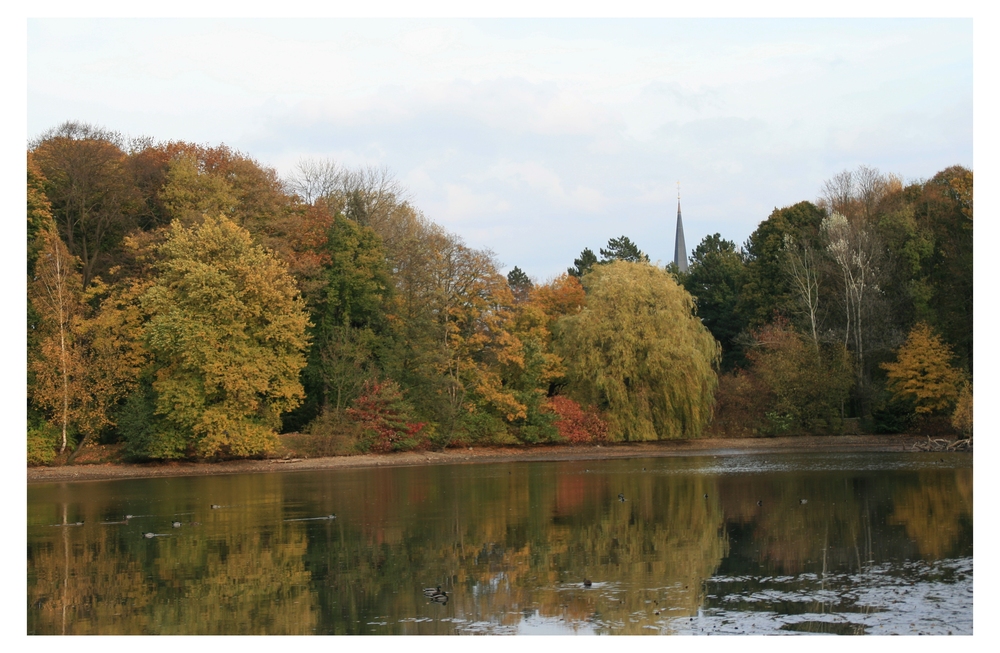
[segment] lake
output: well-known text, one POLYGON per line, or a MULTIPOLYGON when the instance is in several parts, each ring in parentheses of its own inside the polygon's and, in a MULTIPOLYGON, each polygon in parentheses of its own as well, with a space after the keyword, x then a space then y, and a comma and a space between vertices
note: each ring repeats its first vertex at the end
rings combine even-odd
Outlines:
POLYGON ((973 471, 971 454, 770 454, 426 466, 28 485, 28 634, 749 634, 784 633, 875 634, 973 634, 973 471))

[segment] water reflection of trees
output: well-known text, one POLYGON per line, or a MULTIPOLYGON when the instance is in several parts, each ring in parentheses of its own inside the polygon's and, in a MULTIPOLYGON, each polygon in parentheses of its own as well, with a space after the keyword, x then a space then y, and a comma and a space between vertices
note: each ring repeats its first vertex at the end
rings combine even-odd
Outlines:
POLYGON ((65 506, 85 522, 80 527, 49 526, 45 516, 30 529, 28 554, 28 632, 59 634, 235 633, 256 634, 288 634, 312 632, 316 617, 303 560, 307 544, 301 530, 280 531, 280 505, 268 501, 276 486, 262 478, 252 482, 234 476, 229 490, 214 485, 211 497, 194 506, 188 497, 173 500, 169 493, 153 493, 153 499, 127 523, 113 523, 138 506, 123 504, 120 496, 99 484, 87 485, 87 502, 81 502, 75 488, 63 488, 48 506, 65 506), (231 505, 238 501, 245 505, 275 506, 272 510, 211 510, 209 502, 231 505), (144 538, 146 532, 161 533, 160 537, 144 538), (174 529, 170 523, 176 519, 184 525, 174 529))
POLYGON ((665 618, 690 615, 708 603, 706 580, 718 574, 791 574, 856 569, 874 561, 920 553, 931 557, 971 552, 971 470, 914 473, 895 480, 879 474, 804 473, 716 476, 605 469, 599 473, 568 464, 388 469, 336 474, 295 474, 134 482, 126 493, 112 483, 46 489, 45 499, 29 502, 28 631, 35 633, 452 633, 460 623, 513 629, 528 615, 540 615, 571 628, 586 624, 600 632, 639 633, 665 618), (450 596, 446 604, 430 602, 421 589, 440 585, 450 596), (114 525, 100 525, 128 513, 157 515, 114 525), (337 520, 290 521, 336 512, 337 520), (182 528, 168 527, 173 515, 181 515, 182 528), (166 533, 168 537, 143 539, 147 531, 166 533), (84 526, 48 526, 64 521, 84 526))
POLYGON ((731 554, 723 566, 727 572, 792 574, 859 570, 881 561, 915 557, 940 558, 971 554, 971 514, 972 494, 971 469, 948 470, 887 475, 875 472, 850 475, 835 472, 725 477, 719 487, 730 537, 731 554))
POLYGON ((957 550, 967 547, 971 550, 972 518, 972 469, 958 469, 939 472, 920 472, 908 483, 898 485, 893 500, 894 509, 889 519, 890 524, 903 526, 908 537, 915 542, 921 557, 932 560, 955 556, 957 550), (949 484, 954 491, 941 492, 942 478, 953 475, 953 482, 949 484))

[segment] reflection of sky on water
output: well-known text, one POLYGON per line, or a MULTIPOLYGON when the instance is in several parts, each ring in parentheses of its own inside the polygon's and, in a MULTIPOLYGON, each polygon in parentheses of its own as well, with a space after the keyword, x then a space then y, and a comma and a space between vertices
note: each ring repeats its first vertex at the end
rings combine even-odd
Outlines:
POLYGON ((717 635, 814 633, 819 634, 921 635, 971 635, 973 631, 972 613, 969 609, 973 590, 973 562, 970 557, 929 563, 921 562, 875 565, 861 573, 764 577, 726 576, 707 579, 718 593, 708 597, 717 606, 700 609, 696 616, 655 615, 652 604, 646 613, 634 612, 623 620, 603 619, 596 615, 587 621, 541 615, 536 609, 508 615, 521 617, 515 624, 447 618, 461 634, 580 635, 613 634, 625 628, 625 619, 651 634, 717 635), (749 584, 755 589, 742 591, 749 584))
MULTIPOLYGON (((701 610, 696 618, 674 618, 667 626, 676 634, 775 634, 783 632, 890 635, 973 635, 973 616, 970 608, 973 594, 973 558, 960 558, 929 563, 921 562, 876 565, 861 573, 827 575, 821 578, 814 574, 804 574, 796 578, 771 579, 769 590, 744 593, 737 591, 720 598, 724 605, 733 604, 733 609, 709 608, 701 610), (786 609, 792 602, 800 604, 802 612, 786 609), (785 608, 785 614, 772 610, 777 603, 785 608)), ((739 584, 743 579, 731 577, 708 579, 722 587, 739 584)))
MULTIPOLYGON (((848 453, 832 455, 828 453, 814 453, 788 454, 776 452, 747 454, 741 451, 722 450, 714 455, 678 458, 646 458, 629 460, 630 472, 641 474, 674 475, 701 474, 711 475, 786 472, 846 471, 865 472, 875 471, 949 469, 964 464, 963 454, 928 452, 873 455, 869 453, 848 453)), ((622 459, 602 461, 589 461, 580 472, 587 474, 605 472, 610 465, 621 467, 622 459)))

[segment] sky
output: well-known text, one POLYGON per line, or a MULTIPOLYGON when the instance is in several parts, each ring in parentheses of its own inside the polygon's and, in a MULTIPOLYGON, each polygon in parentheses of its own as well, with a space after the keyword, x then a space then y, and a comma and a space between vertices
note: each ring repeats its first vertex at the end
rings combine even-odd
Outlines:
POLYGON ((973 20, 969 19, 29 19, 27 23, 27 137, 33 138, 69 119, 86 122, 132 135, 234 147, 287 176, 303 158, 332 159, 346 166, 384 165, 404 184, 415 207, 473 247, 493 249, 505 272, 516 265, 540 282, 566 270, 586 246, 597 252, 611 238, 626 235, 655 261, 672 261, 679 181, 687 249, 714 232, 741 245, 774 208, 818 198, 825 179, 863 164, 913 180, 926 179, 951 164, 973 168, 973 20))

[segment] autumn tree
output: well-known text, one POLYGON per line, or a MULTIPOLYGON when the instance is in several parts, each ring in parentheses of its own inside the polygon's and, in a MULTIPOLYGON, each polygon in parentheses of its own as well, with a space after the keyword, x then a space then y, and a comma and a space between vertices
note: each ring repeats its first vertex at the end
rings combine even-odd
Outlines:
POLYGON ((574 444, 581 443, 601 442, 607 440, 608 425, 593 408, 585 410, 573 399, 563 396, 553 396, 546 403, 546 407, 556 416, 555 425, 561 438, 574 444))
POLYGON ((457 417, 461 408, 474 411, 476 407, 484 408, 507 422, 525 418, 527 409, 510 388, 504 385, 500 368, 508 364, 523 364, 523 345, 510 330, 514 300, 504 277, 499 273, 494 255, 490 251, 470 249, 456 239, 451 246, 442 252, 446 273, 439 288, 443 302, 440 317, 443 337, 437 368, 447 382, 445 390, 448 401, 448 415, 457 417))
MULTIPOLYGON (((515 421, 516 435, 523 442, 552 441, 556 436, 567 437, 556 428, 561 413, 553 409, 551 398, 566 384, 565 369, 562 359, 554 350, 553 327, 560 317, 577 314, 586 303, 585 291, 578 278, 567 274, 563 274, 547 283, 536 285, 531 289, 528 300, 515 304, 513 318, 509 327, 520 348, 516 356, 508 356, 501 367, 502 383, 512 389, 518 401, 525 406, 525 417, 515 421)), ((560 406, 569 405, 556 402, 560 406)))
POLYGON ((41 410, 50 423, 57 424, 60 431, 59 452, 64 453, 71 435, 77 439, 77 446, 69 461, 93 438, 115 424, 112 413, 120 400, 132 391, 145 358, 138 336, 142 320, 134 300, 134 283, 113 291, 97 278, 85 290, 79 273, 80 261, 71 255, 59 236, 37 181, 39 173, 29 160, 28 212, 30 233, 28 298, 29 303, 28 390, 32 408, 41 410))
POLYGON ((925 323, 918 323, 910 332, 906 341, 898 351, 896 361, 882 364, 888 375, 889 386, 897 400, 912 402, 916 415, 929 415, 949 410, 957 401, 962 382, 962 373, 951 365, 953 357, 951 348, 925 323))
POLYGON ((184 224, 189 225, 199 221, 204 214, 234 216, 239 203, 234 189, 228 180, 223 176, 206 173, 194 152, 182 152, 177 154, 169 164, 164 185, 160 191, 160 198, 168 215, 174 220, 179 220, 184 224))
POLYGON ((772 435, 787 432, 821 430, 838 423, 843 416, 845 403, 853 384, 852 365, 847 351, 842 343, 836 342, 818 344, 793 329, 787 319, 780 318, 773 323, 751 330, 747 357, 750 364, 745 373, 760 380, 759 391, 766 395, 762 413, 753 416, 761 432, 772 435))
MULTIPOLYGON (((45 241, 40 237, 44 231, 55 229, 51 213, 51 206, 44 192, 44 177, 29 152, 27 158, 26 223, 26 253, 28 291, 26 311, 27 325, 27 351, 29 362, 38 345, 37 325, 39 318, 38 312, 33 305, 30 285, 35 276, 35 265, 45 241)), ((29 366, 28 375, 28 387, 32 386, 32 374, 29 366)))
POLYGON ((531 295, 531 301, 539 307, 549 319, 550 325, 561 317, 578 313, 586 304, 586 293, 578 277, 565 272, 549 282, 535 287, 531 295))
POLYGON ((158 248, 157 279, 142 297, 142 305, 150 316, 144 335, 155 364, 155 413, 162 418, 166 437, 172 437, 177 444, 172 452, 160 452, 163 457, 178 457, 190 451, 201 457, 224 455, 248 456, 270 450, 282 413, 297 406, 303 396, 298 374, 305 363, 307 317, 299 294, 285 267, 274 256, 252 242, 250 234, 225 217, 206 216, 200 225, 188 227, 174 221, 167 240, 158 248))
POLYGON ((951 418, 951 422, 952 426, 967 437, 971 438, 973 434, 973 392, 972 383, 966 381, 963 385, 957 399, 956 406, 951 418))
POLYGON ((45 179, 44 187, 60 232, 69 251, 81 261, 82 282, 86 287, 99 271, 110 250, 136 223, 136 216, 141 208, 141 198, 129 173, 125 141, 119 134, 80 123, 68 122, 36 139, 32 146, 33 158, 45 179))
POLYGON ((594 405, 606 411, 614 439, 651 440, 664 438, 697 437, 711 417, 714 391, 717 381, 715 369, 720 357, 718 344, 694 313, 694 300, 665 271, 647 264, 618 261, 595 267, 582 281, 587 293, 587 306, 576 315, 565 317, 558 324, 558 351, 565 361, 571 388, 584 403, 594 405))
POLYGON ((411 421, 412 406, 405 400, 398 384, 391 380, 373 380, 366 380, 361 393, 346 411, 347 415, 362 426, 365 435, 361 445, 362 450, 377 453, 409 450, 426 445, 427 441, 426 435, 422 433, 425 424, 411 421))
MULTIPOLYGON (((550 288, 546 285, 534 287, 525 301, 516 302, 512 310, 512 318, 505 325, 513 337, 509 342, 509 354, 503 357, 499 367, 502 385, 511 389, 517 401, 525 406, 524 416, 513 421, 517 437, 524 442, 543 442, 555 439, 554 417, 547 409, 546 397, 554 390, 554 384, 564 376, 564 370, 561 358, 552 351, 551 325, 554 321, 538 298, 550 288)), ((579 286, 575 278, 563 275, 567 279, 571 279, 579 286)))
MULTIPOLYGON (((82 391, 83 363, 79 345, 76 340, 75 328, 84 313, 82 279, 78 271, 79 260, 70 253, 56 231, 55 224, 50 220, 38 228, 35 247, 36 257, 33 267, 33 275, 28 284, 28 297, 33 314, 32 333, 36 346, 29 350, 29 397, 34 404, 45 411, 60 430, 59 453, 64 452, 79 415, 82 391)), ((35 210, 44 212, 44 206, 35 210)))

